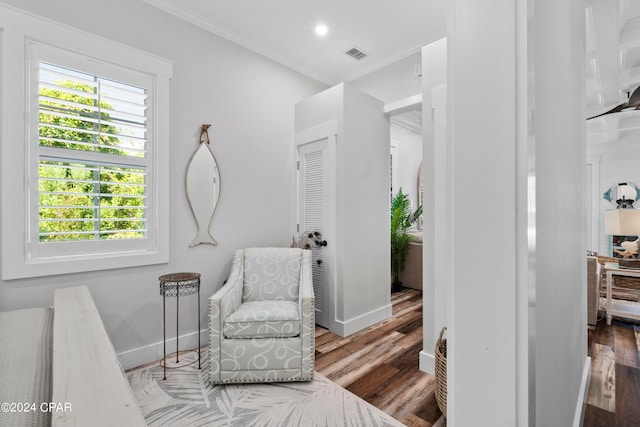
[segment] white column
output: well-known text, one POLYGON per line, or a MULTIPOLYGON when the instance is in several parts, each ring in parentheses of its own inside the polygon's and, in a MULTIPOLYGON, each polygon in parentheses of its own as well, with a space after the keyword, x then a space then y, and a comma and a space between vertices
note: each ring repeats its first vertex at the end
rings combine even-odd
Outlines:
POLYGON ((535 37, 532 44, 535 48, 530 55, 535 57, 534 79, 536 210, 536 252, 535 315, 530 330, 535 332, 535 408, 536 425, 578 425, 591 362, 587 356, 586 299, 586 246, 585 179, 586 169, 585 116, 585 3, 579 0, 535 0, 535 37))
POLYGON ((449 191, 447 187, 449 170, 448 164, 446 135, 441 135, 442 126, 437 128, 435 119, 446 115, 447 39, 442 39, 423 47, 422 52, 422 88, 423 110, 422 114, 423 132, 423 210, 424 214, 423 237, 423 349, 420 355, 420 369, 431 374, 435 373, 434 347, 440 330, 446 323, 446 301, 443 297, 449 288, 450 268, 447 264, 451 257, 449 209, 446 202, 449 191))
POLYGON ((505 426, 519 426, 516 399, 520 391, 517 374, 516 301, 516 244, 518 239, 517 208, 517 172, 516 162, 518 138, 517 116, 527 111, 518 111, 517 88, 519 73, 516 54, 518 34, 516 1, 504 0, 481 2, 474 0, 453 0, 452 5, 452 24, 448 40, 448 140, 452 150, 450 191, 453 195, 449 216, 453 222, 452 244, 453 258, 452 269, 451 310, 448 314, 448 425, 459 426, 486 425, 505 426))
POLYGON ((495 1, 452 0, 448 44, 448 142, 452 150, 450 191, 454 196, 448 215, 453 222, 450 309, 448 316, 449 339, 448 358, 448 424, 455 427, 482 424, 495 426, 578 425, 588 363, 586 355, 586 303, 583 199, 585 166, 584 123, 584 2, 577 0, 495 1))

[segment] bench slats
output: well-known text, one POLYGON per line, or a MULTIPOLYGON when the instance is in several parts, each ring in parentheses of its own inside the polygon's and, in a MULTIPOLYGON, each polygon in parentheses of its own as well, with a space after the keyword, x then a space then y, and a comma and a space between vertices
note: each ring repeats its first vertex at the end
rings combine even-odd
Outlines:
POLYGON ((146 423, 133 394, 87 287, 81 286, 55 290, 54 302, 53 353, 53 388, 52 401, 58 404, 71 404, 71 410, 52 411, 52 426, 101 426, 105 425, 134 426, 144 426, 146 423))

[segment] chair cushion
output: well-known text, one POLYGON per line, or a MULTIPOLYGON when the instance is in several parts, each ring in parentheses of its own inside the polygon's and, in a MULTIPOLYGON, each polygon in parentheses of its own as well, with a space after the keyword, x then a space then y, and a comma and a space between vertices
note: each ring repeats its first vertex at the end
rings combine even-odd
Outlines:
POLYGON ((225 338, 262 338, 285 337, 294 337, 300 335, 300 320, 298 307, 298 303, 287 301, 252 301, 243 303, 232 313, 225 320, 223 329, 225 338))
POLYGON ((242 301, 280 300, 298 302, 299 285, 302 256, 302 251, 298 248, 249 248, 244 250, 244 264, 243 293, 242 301))

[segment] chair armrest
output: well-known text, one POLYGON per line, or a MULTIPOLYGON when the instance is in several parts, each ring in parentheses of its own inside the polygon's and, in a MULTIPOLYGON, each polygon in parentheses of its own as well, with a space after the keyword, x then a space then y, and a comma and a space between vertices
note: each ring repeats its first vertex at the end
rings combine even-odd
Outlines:
POLYGON ((209 324, 216 327, 216 329, 221 330, 223 320, 241 304, 243 279, 243 255, 242 250, 238 250, 235 254, 231 270, 226 283, 216 292, 209 298, 209 324))
POLYGON ((210 364, 209 368, 210 376, 210 381, 215 383, 221 380, 220 374, 221 370, 221 352, 223 328, 224 319, 241 304, 243 288, 243 276, 244 252, 241 250, 236 250, 231 270, 226 283, 216 292, 209 299, 209 358, 210 364))
POLYGON ((302 364, 302 371, 311 377, 313 376, 315 355, 315 302, 312 275, 312 252, 309 250, 302 250, 302 257, 299 296, 299 301, 301 313, 301 325, 302 351, 303 355, 302 364))
POLYGON ((313 316, 315 309, 314 293, 312 275, 311 252, 310 250, 303 250, 302 252, 301 269, 300 278, 299 301, 300 307, 302 307, 302 313, 303 318, 310 315, 313 316), (311 308, 310 310, 304 310, 305 306, 311 308))

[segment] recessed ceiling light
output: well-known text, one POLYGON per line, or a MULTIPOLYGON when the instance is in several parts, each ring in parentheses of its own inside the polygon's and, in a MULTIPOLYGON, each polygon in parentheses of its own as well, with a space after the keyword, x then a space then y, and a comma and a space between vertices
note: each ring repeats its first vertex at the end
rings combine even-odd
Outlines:
POLYGON ((319 36, 325 36, 328 32, 328 27, 324 24, 318 24, 315 28, 315 33, 319 36))

